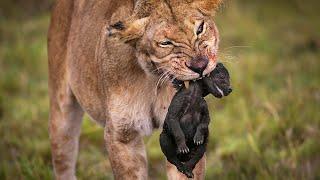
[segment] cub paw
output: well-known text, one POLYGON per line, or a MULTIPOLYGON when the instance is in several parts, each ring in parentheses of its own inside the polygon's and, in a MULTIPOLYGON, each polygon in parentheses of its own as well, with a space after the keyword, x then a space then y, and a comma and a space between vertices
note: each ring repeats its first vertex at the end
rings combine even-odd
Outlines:
POLYGON ((189 178, 193 178, 194 176, 195 175, 191 172, 193 171, 191 170, 187 167, 183 166, 185 167, 182 167, 178 168, 179 171, 184 174, 189 178))
POLYGON ((194 178, 194 173, 193 175, 192 171, 186 171, 184 174, 189 178, 194 178))
POLYGON ((194 144, 199 145, 203 144, 204 142, 204 136, 203 135, 199 135, 197 134, 195 135, 193 141, 194 139, 194 144))
POLYGON ((181 153, 184 154, 189 153, 189 149, 185 143, 184 143, 180 145, 178 145, 178 153, 181 154, 181 153))

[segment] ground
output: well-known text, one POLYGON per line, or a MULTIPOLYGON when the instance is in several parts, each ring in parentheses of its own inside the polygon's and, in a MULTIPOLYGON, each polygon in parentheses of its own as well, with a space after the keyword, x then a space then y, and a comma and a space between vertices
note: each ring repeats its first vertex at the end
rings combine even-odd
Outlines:
MULTIPOLYGON (((316 0, 310 1, 286 0, 278 1, 240 0, 227 2, 217 14, 216 19, 221 35, 220 59, 230 71, 234 92, 229 96, 221 100, 207 97, 212 121, 210 128, 210 140, 208 150, 206 179, 316 179, 320 178, 320 99, 320 37, 319 4, 316 0)), ((24 2, 20 0, 17 4, 5 0, 0 7, 0 160, 0 179, 53 179, 48 132, 47 58, 46 45, 46 35, 50 16, 45 3, 39 12, 30 5, 25 8, 19 6, 24 2)), ((79 179, 112 179, 112 174, 103 140, 103 129, 92 122, 86 117, 83 126, 77 172, 79 179)), ((158 141, 160 130, 145 139, 148 152, 150 175, 153 179, 165 179, 164 160, 158 141)))

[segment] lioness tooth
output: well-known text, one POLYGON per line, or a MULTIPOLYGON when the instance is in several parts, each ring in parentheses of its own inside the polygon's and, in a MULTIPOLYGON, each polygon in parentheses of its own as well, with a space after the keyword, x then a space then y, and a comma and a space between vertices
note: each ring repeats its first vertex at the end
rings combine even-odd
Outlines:
POLYGON ((189 87, 189 81, 184 81, 184 83, 187 90, 189 87))

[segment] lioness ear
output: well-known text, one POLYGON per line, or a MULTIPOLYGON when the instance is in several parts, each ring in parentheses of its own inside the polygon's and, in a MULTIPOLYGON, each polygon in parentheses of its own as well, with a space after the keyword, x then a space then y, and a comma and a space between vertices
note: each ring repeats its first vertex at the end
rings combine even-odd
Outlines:
POLYGON ((193 6, 202 12, 202 13, 206 15, 210 15, 214 14, 216 9, 222 4, 223 0, 194 0, 192 4, 193 6))
POLYGON ((120 21, 116 23, 109 26, 107 30, 108 36, 111 37, 116 37, 120 39, 120 40, 124 42, 128 42, 136 40, 141 37, 142 37, 143 33, 144 35, 145 29, 149 21, 149 17, 147 17, 139 19, 135 20, 128 20, 124 22, 120 21))

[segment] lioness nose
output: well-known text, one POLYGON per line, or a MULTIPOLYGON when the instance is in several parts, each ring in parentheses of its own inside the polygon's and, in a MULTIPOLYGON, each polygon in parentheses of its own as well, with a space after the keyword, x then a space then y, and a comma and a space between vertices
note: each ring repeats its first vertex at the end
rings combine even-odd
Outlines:
POLYGON ((201 77, 204 70, 205 70, 208 64, 208 60, 209 61, 207 57, 201 56, 197 56, 197 57, 190 59, 192 60, 188 63, 186 63, 187 67, 193 71, 199 74, 200 74, 201 77))

